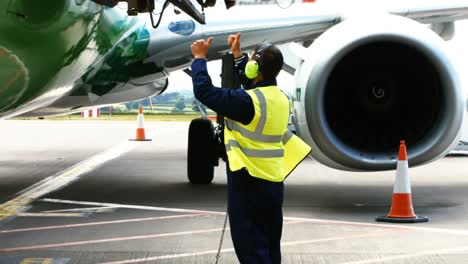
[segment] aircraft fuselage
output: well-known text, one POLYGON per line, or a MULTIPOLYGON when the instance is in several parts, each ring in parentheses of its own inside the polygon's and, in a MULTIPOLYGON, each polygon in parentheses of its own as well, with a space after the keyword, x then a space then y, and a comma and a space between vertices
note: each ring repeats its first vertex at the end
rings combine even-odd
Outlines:
POLYGON ((162 74, 162 70, 151 63, 145 64, 141 62, 149 55, 147 51, 150 34, 142 21, 136 18, 130 18, 120 10, 103 7, 90 1, 76 0, 30 1, 22 0, 20 1, 1 1, 0 8, 7 11, 7 15, 0 16, 0 118, 19 115, 38 109, 34 115, 47 115, 70 111, 83 107, 113 102, 112 96, 118 96, 121 101, 129 101, 156 94, 166 87, 165 78, 160 82, 141 89, 140 86, 148 84, 139 82, 132 83, 133 79, 157 73, 162 74), (137 93, 132 88, 139 88, 137 93))

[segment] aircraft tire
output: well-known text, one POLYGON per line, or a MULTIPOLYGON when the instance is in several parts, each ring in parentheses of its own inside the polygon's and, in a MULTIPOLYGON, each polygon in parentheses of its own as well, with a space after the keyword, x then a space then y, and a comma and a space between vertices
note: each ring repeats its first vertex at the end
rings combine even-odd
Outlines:
POLYGON ((212 182, 214 175, 214 158, 216 154, 216 150, 214 136, 214 128, 212 123, 210 120, 198 118, 191 121, 189 128, 187 162, 187 171, 188 179, 191 184, 209 184, 212 182))

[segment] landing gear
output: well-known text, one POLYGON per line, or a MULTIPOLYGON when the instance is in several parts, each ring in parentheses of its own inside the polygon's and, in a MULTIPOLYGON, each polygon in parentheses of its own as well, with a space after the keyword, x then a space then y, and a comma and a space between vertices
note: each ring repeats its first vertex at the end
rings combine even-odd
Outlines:
MULTIPOLYGON (((189 127, 188 149, 187 158, 187 172, 190 183, 195 184, 211 184, 214 174, 214 166, 219 166, 219 158, 227 162, 227 156, 224 144, 224 117, 217 115, 216 128, 210 120, 208 120, 205 108, 197 101, 195 101, 200 112, 204 118, 193 119, 189 127)), ((236 88, 240 87, 240 82, 234 67, 234 59, 232 54, 226 54, 222 60, 222 87, 231 88, 236 88)), ((190 70, 185 70, 187 74, 191 75, 190 70)))
POLYGON ((189 128, 188 148, 187 157, 187 172, 190 183, 195 184, 209 184, 212 182, 214 175, 214 166, 218 166, 218 160, 215 141, 215 130, 211 121, 206 119, 199 118, 191 121, 189 128))

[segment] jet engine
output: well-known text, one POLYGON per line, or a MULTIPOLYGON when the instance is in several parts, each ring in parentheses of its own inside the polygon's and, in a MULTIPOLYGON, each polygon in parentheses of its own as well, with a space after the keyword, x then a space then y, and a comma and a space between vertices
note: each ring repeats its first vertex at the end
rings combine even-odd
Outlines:
POLYGON ((443 156, 457 144, 462 126, 464 111, 464 94, 449 52, 441 38, 427 27, 409 19, 386 14, 370 18, 352 18, 346 19, 321 35, 315 42, 300 55, 303 60, 302 64, 296 71, 297 88, 295 102, 295 112, 297 132, 312 146, 312 156, 323 164, 339 169, 357 171, 371 171, 395 169, 400 140, 405 140, 407 145, 409 164, 413 166, 430 162, 443 156))

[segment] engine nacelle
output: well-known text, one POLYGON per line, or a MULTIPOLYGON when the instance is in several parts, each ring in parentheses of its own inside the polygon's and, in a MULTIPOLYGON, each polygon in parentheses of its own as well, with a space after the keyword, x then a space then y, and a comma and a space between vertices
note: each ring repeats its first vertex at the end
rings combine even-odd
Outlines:
POLYGON ((312 147, 312 154, 315 159, 328 166, 340 169, 362 171, 387 170, 395 168, 400 140, 406 140, 410 166, 420 165, 442 157, 458 143, 464 115, 464 94, 456 72, 442 39, 425 26, 409 19, 391 15, 384 15, 372 20, 357 18, 350 18, 335 26, 320 36, 301 56, 305 60, 296 72, 297 88, 295 103, 296 126, 298 132, 312 147))

